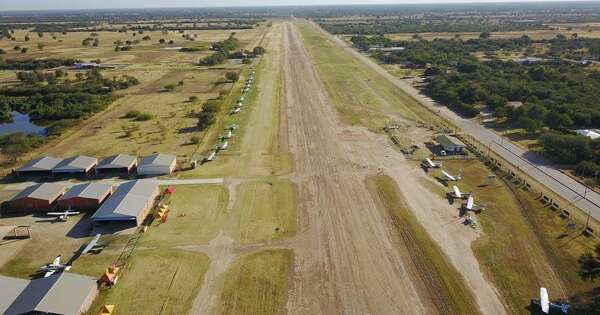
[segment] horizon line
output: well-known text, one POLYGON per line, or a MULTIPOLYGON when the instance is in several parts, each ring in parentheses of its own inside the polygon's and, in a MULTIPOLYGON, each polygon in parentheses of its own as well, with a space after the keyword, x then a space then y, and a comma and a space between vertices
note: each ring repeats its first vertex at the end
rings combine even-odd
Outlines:
POLYGON ((449 5, 455 5, 468 4, 475 5, 498 4, 531 4, 554 3, 596 3, 600 4, 600 0, 528 0, 524 1, 520 0, 506 0, 502 1, 492 0, 461 0, 455 1, 451 0, 445 1, 440 1, 436 0, 428 1, 409 0, 409 2, 399 3, 370 3, 348 4, 329 4, 325 3, 321 4, 276 4, 254 5, 208 5, 190 6, 186 5, 180 6, 169 6, 163 7, 159 6, 153 7, 106 7, 84 8, 36 9, 4 9, 0 8, 0 14, 7 12, 35 12, 58 11, 83 11, 106 10, 145 10, 168 9, 207 9, 230 8, 267 8, 271 7, 275 8, 288 7, 315 7, 332 6, 339 7, 362 6, 392 6, 415 5, 434 5, 438 4, 449 5))

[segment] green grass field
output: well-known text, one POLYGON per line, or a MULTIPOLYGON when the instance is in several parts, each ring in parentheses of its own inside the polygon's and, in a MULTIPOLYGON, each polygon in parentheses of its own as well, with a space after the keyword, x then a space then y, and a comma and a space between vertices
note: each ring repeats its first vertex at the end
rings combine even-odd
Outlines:
POLYGON ((190 309, 202 283, 203 277, 209 265, 209 259, 205 254, 172 249, 138 249, 131 258, 123 275, 112 289, 102 291, 90 309, 88 314, 97 314, 102 305, 109 304, 115 305, 115 313, 120 314, 184 314, 190 309))
POLYGON ((430 238, 411 211, 400 191, 393 179, 387 176, 373 176, 367 179, 367 185, 378 202, 379 206, 384 213, 392 219, 394 226, 409 254, 412 262, 420 268, 419 276, 435 306, 443 314, 474 314, 479 313, 472 293, 465 283, 461 275, 448 260, 436 243, 430 238))
POLYGON ((155 221, 141 240, 141 246, 172 246, 207 243, 217 235, 225 220, 225 211, 228 199, 228 191, 224 186, 218 185, 181 185, 175 187, 175 191, 170 200, 170 213, 167 223, 161 224, 155 221))
POLYGON ((347 52, 342 49, 311 26, 306 23, 299 23, 299 30, 302 35, 305 46, 329 95, 345 123, 362 125, 374 131, 380 131, 385 124, 390 109, 408 119, 415 121, 425 121, 438 120, 435 116, 415 100, 401 91, 389 81, 376 73, 347 52))
POLYGON ((291 270, 294 254, 289 250, 267 250, 238 257, 223 276, 223 285, 218 306, 214 313, 226 315, 231 314, 275 315, 285 313, 283 309, 288 282, 288 275, 291 270))
POLYGON ((296 234, 297 211, 296 207, 297 201, 297 192, 296 187, 291 181, 276 179, 266 179, 242 183, 238 187, 236 201, 233 210, 234 216, 233 229, 233 233, 236 239, 243 243, 249 243, 262 242, 292 236, 296 234))

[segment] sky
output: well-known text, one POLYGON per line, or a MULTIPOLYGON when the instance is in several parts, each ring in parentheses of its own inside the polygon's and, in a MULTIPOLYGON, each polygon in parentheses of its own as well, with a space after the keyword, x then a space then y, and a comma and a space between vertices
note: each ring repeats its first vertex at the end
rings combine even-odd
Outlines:
MULTIPOLYGON (((424 3, 449 3, 470 2, 474 3, 491 2, 502 2, 498 0, 0 0, 0 11, 11 10, 42 10, 65 9, 96 9, 119 8, 153 8, 176 7, 212 7, 235 6, 262 6, 285 5, 338 5, 361 4, 391 4, 424 3)), ((533 2, 530 0, 507 0, 513 2, 533 2)))

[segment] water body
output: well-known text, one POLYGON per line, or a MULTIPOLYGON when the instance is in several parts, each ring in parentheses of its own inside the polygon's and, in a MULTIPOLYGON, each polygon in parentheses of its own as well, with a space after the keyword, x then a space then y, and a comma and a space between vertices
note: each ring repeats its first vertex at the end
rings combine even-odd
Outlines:
POLYGON ((21 132, 25 134, 29 134, 46 135, 46 129, 31 122, 30 117, 27 115, 14 111, 11 112, 12 122, 0 124, 0 135, 8 134, 12 133, 21 132))

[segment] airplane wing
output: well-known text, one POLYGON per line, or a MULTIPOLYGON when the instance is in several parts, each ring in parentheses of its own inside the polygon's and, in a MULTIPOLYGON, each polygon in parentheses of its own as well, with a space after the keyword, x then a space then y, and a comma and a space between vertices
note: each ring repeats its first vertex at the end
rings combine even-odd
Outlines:
POLYGON ((101 235, 99 232, 88 244, 84 249, 82 252, 82 254, 85 254, 91 250, 97 243, 101 236, 101 235))
POLYGON ((60 261, 61 257, 60 255, 56 257, 53 261, 52 265, 60 265, 60 261))
POLYGON ((454 193, 457 198, 461 198, 461 193, 458 187, 457 186, 453 186, 454 193))
POLYGON ((451 175, 445 171, 443 170, 442 169, 442 174, 448 179, 453 181, 454 180, 456 179, 451 175))
POLYGON ((50 270, 46 272, 43 277, 46 278, 52 275, 57 271, 55 270, 50 270))
POLYGON ((540 305, 543 312, 547 314, 549 313, 549 299, 548 294, 546 288, 542 288, 544 287, 540 288, 540 305))
POLYGON ((431 167, 435 167, 435 164, 430 160, 432 159, 426 158, 426 160, 427 164, 431 167))
POLYGON ((48 212, 47 215, 52 216, 60 216, 68 213, 66 212, 48 212))
POLYGON ((64 214, 69 215, 76 215, 81 213, 77 211, 66 211, 66 213, 64 214))
POLYGON ((466 207, 469 211, 470 210, 473 208, 474 204, 474 198, 471 196, 469 196, 466 207))

